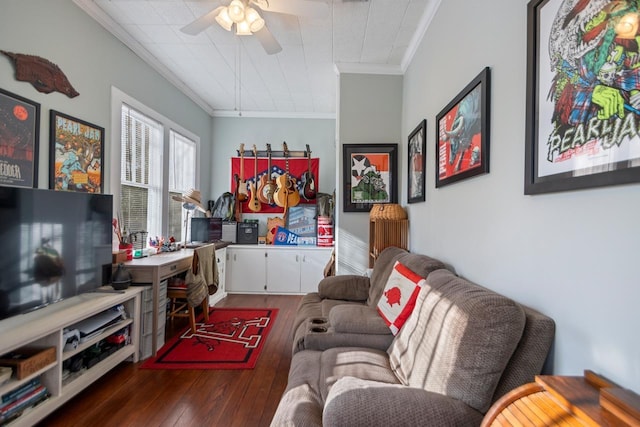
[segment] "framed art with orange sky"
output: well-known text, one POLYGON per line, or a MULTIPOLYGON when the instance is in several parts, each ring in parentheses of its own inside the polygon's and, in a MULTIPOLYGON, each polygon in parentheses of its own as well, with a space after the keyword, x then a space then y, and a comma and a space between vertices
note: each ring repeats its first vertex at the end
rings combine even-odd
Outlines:
POLYGON ((104 128, 53 110, 50 111, 50 173, 49 188, 62 191, 73 191, 93 193, 101 193, 103 184, 104 128))

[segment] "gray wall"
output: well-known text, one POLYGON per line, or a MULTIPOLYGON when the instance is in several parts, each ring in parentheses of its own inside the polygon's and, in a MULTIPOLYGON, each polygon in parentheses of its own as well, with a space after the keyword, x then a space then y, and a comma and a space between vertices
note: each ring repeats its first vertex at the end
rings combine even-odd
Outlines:
MULTIPOLYGON (((201 153, 204 158, 210 158, 211 124, 210 116, 168 82, 104 29, 70 0, 2 0, 0 16, 0 48, 7 51, 40 56, 59 66, 80 95, 72 99, 58 92, 47 94, 40 93, 29 83, 15 80, 13 65, 6 56, 0 54, 0 87, 41 104, 40 148, 38 188, 48 188, 49 130, 49 110, 53 109, 87 121, 105 128, 105 192, 110 193, 110 146, 119 141, 112 141, 110 129, 111 120, 110 103, 112 85, 168 118, 201 137, 201 153)), ((211 180, 207 177, 202 182, 207 185, 211 180)), ((208 193, 208 186, 201 190, 208 193)))
MULTIPOLYGON (((402 94, 403 76, 354 74, 342 73, 339 80, 338 137, 340 149, 336 152, 336 164, 340 165, 338 179, 340 183, 336 197, 339 215, 335 228, 336 236, 337 274, 362 274, 368 266, 369 224, 369 213, 343 213, 343 198, 344 184, 342 178, 343 163, 342 154, 342 144, 358 144, 399 143, 398 163, 402 163, 404 148, 401 138, 402 94)), ((397 191, 401 192, 400 184, 397 191)))
MULTIPOLYGON (((555 347, 555 374, 579 375, 586 369, 592 369, 627 387, 640 391, 640 342, 638 338, 640 289, 638 277, 640 184, 531 196, 524 196, 526 53, 526 0, 490 0, 479 2, 448 0, 442 2, 405 76, 402 127, 404 141, 422 118, 427 118, 427 182, 426 203, 409 204, 411 250, 437 257, 453 266, 460 275, 519 300, 553 317, 557 323, 555 347), (438 189, 434 187, 435 165, 435 117, 486 65, 492 68, 490 173, 438 189), (464 31, 452 31, 451 22, 464 31)), ((406 181, 404 177, 402 193, 406 204, 406 181)))

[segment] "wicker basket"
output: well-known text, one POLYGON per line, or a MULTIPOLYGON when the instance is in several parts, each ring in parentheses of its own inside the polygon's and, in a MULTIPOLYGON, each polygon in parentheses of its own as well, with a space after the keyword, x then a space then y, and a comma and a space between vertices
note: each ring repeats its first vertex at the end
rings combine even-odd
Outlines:
POLYGON ((399 220, 407 218, 407 214, 405 210, 398 204, 373 204, 373 205, 370 211, 370 219, 373 220, 381 219, 390 220, 399 220))

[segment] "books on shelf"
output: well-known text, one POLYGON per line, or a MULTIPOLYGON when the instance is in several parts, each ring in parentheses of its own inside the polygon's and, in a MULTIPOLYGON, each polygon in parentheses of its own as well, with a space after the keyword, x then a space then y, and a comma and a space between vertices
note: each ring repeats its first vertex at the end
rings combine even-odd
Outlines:
POLYGON ((48 390, 40 382, 40 378, 35 378, 7 393, 2 396, 2 406, 0 406, 0 423, 6 422, 18 416, 26 409, 36 405, 49 397, 48 390))

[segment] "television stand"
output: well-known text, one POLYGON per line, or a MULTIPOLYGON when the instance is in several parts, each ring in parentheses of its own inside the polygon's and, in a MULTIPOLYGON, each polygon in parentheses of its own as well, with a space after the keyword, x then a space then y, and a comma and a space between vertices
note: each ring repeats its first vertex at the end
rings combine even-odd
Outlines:
MULTIPOLYGON (((132 287, 120 293, 86 293, 56 303, 35 311, 5 319, 0 322, 0 356, 23 349, 54 349, 55 359, 26 374, 19 379, 14 376, 9 382, 0 386, 0 396, 4 396, 37 379, 47 390, 51 397, 31 408, 27 409, 17 418, 9 423, 10 426, 33 426, 120 363, 126 360, 138 362, 141 301, 142 288, 132 287), (120 336, 123 330, 128 330, 128 339, 108 349, 110 351, 86 369, 69 375, 65 367, 85 354, 87 350, 112 341, 113 337, 120 336), (113 318, 89 336, 75 346, 66 346, 63 337, 68 331, 76 329, 88 319, 96 319, 103 316, 113 318), (112 317, 112 307, 123 306, 127 315, 125 320, 112 317)), ((87 328, 94 327, 88 322, 87 328)))

